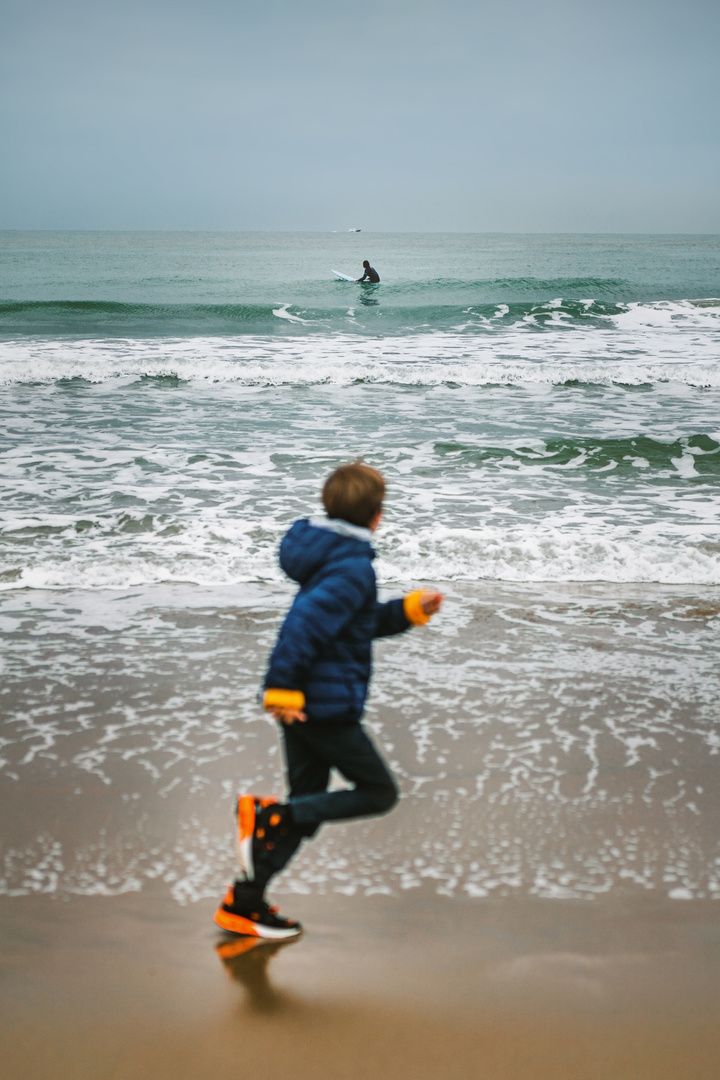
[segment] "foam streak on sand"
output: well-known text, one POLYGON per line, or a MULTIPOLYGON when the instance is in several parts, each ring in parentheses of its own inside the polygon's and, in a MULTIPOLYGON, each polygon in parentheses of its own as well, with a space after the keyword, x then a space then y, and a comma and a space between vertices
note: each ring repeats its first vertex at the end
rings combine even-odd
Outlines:
MULTIPOLYGON (((568 898, 654 890, 674 898, 720 898, 717 707, 720 688, 714 645, 720 620, 720 601, 699 603, 681 589, 626 591, 620 600, 613 588, 486 587, 450 594, 445 622, 429 630, 381 647, 369 718, 401 781, 404 799, 393 819, 325 829, 283 878, 281 892, 399 895, 413 888, 478 899, 492 894, 568 898)), ((282 787, 275 732, 256 704, 257 685, 285 596, 274 592, 231 589, 218 607, 216 591, 184 588, 96 598, 85 592, 6 597, 3 696, 16 702, 14 720, 5 726, 0 783, 16 810, 7 820, 0 855, 0 893, 19 896, 33 893, 105 895, 163 887, 181 904, 212 896, 232 869, 229 808, 237 785, 271 791, 282 787), (50 812, 55 790, 66 791, 62 818, 50 812)))

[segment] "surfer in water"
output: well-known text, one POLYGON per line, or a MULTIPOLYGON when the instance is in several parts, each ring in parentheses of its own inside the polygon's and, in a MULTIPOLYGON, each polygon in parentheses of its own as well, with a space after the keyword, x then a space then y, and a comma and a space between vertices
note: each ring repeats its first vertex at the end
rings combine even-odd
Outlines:
POLYGON ((379 275, 375 269, 370 264, 368 260, 363 261, 364 272, 363 276, 355 281, 359 283, 367 281, 370 283, 379 283, 380 279, 379 275))

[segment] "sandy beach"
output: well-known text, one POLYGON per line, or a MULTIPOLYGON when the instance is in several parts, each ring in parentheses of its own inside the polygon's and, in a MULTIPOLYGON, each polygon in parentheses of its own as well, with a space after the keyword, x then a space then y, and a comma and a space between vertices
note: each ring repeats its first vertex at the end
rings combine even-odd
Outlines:
POLYGON ((381 899, 373 904, 335 896, 321 906, 302 898, 294 908, 313 928, 295 945, 248 948, 246 939, 223 939, 213 934, 208 903, 170 909, 162 896, 142 895, 104 900, 2 902, 2 1033, 5 1076, 13 1079, 41 1077, 198 1077, 226 1067, 241 1076, 381 1076, 539 1078, 711 1079, 717 1072, 720 935, 712 903, 674 904, 670 901, 599 903, 543 901, 454 903, 433 898, 381 899))
POLYGON ((233 868, 230 809, 236 786, 282 789, 274 729, 256 706, 257 674, 283 604, 283 594, 244 588, 220 602, 213 591, 182 587, 118 594, 10 594, 2 600, 5 636, 2 892, 2 1037, 7 1077, 195 1077, 225 1067, 244 1077, 395 1076, 585 1080, 714 1078, 720 1042, 720 950, 715 628, 720 606, 712 589, 701 603, 681 588, 513 587, 490 584, 448 597, 448 617, 427 651, 429 628, 391 648, 381 644, 369 721, 399 776, 404 797, 396 813, 378 821, 326 828, 280 879, 274 895, 307 926, 302 940, 282 948, 254 946, 216 934, 210 917, 233 868))

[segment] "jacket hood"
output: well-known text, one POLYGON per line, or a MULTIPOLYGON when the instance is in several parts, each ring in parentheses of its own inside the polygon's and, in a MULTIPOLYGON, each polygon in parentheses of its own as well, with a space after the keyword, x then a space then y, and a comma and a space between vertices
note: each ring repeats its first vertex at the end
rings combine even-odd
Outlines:
POLYGON ((374 558, 375 553, 370 542, 371 530, 355 526, 341 520, 318 517, 296 521, 282 540, 279 553, 280 565, 287 575, 302 586, 326 563, 354 557, 374 558))

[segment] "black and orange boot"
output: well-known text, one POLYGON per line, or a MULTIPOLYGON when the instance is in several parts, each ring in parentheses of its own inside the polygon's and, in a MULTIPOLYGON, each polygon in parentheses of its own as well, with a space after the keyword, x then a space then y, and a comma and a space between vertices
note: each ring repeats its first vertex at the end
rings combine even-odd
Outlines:
POLYGON ((295 920, 280 916, 277 909, 271 906, 246 882, 239 881, 229 888, 214 916, 214 922, 221 929, 229 933, 272 940, 279 940, 298 936, 302 931, 301 925, 295 920))
POLYGON ((250 794, 241 794, 237 797, 235 814, 237 825, 236 853, 239 866, 247 881, 254 881, 255 875, 253 844, 257 817, 265 809, 278 803, 274 797, 261 797, 250 794))
POLYGON ((276 801, 264 800, 262 806, 256 806, 256 812, 252 842, 252 854, 253 866, 261 861, 264 853, 272 851, 279 840, 285 837, 289 834, 291 826, 290 807, 286 804, 282 804, 276 801))

